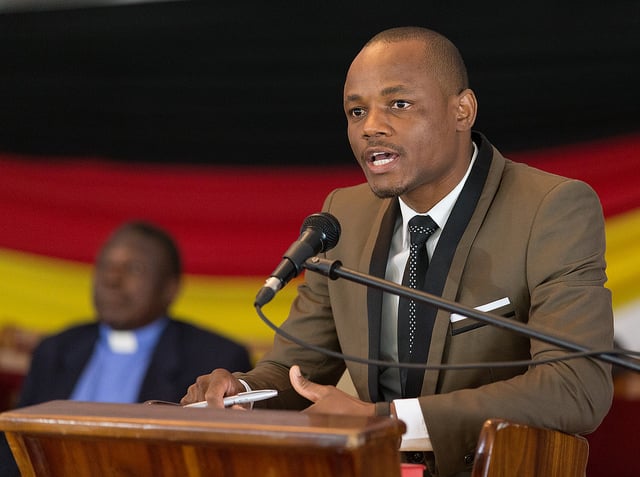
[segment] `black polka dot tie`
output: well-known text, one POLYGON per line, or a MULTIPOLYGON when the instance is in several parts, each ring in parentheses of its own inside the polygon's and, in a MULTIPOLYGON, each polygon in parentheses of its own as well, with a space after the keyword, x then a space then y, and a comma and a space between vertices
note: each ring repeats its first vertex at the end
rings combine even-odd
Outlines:
MULTIPOLYGON (((411 241, 409 257, 405 269, 402 284, 413 289, 422 289, 429 263, 426 247, 426 243, 429 237, 437 230, 438 226, 429 216, 415 216, 410 220, 408 225, 411 241)), ((414 352, 416 330, 418 326, 416 312, 416 302, 402 297, 399 301, 398 316, 398 352, 400 362, 407 361, 414 352)))

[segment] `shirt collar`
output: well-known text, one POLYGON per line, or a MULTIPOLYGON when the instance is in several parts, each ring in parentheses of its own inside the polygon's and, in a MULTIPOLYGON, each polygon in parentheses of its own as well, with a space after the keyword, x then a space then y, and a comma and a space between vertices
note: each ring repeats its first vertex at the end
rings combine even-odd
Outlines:
POLYGON ((429 215, 439 227, 433 236, 439 236, 444 227, 461 192, 466 182, 474 164, 478 154, 478 149, 475 143, 472 141, 473 151, 470 163, 465 174, 458 184, 442 199, 428 211, 422 214, 418 214, 412 209, 399 197, 399 201, 402 218, 402 240, 405 245, 409 243, 408 222, 416 215, 429 215))
POLYGON ((116 330, 100 322, 100 334, 101 338, 111 352, 118 354, 133 354, 154 344, 159 336, 162 332, 169 321, 167 317, 162 317, 146 325, 136 329, 130 330, 116 330))

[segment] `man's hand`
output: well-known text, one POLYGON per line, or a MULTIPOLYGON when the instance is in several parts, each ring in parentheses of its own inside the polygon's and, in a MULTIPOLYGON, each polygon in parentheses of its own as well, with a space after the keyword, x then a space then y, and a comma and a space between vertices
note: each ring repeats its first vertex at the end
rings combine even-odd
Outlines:
MULTIPOLYGON (((181 399, 180 404, 184 405, 206 400, 209 407, 220 408, 224 408, 223 397, 233 395, 246 391, 242 383, 228 371, 224 369, 217 369, 206 375, 202 375, 197 378, 196 382, 189 387, 185 396, 181 399)), ((232 406, 235 408, 239 406, 232 406)))
POLYGON ((299 366, 295 365, 290 368, 289 374, 291 384, 297 393, 314 403, 303 412, 331 414, 341 414, 373 416, 375 413, 375 408, 374 404, 363 402, 339 390, 333 386, 320 385, 307 380, 301 374, 299 366))

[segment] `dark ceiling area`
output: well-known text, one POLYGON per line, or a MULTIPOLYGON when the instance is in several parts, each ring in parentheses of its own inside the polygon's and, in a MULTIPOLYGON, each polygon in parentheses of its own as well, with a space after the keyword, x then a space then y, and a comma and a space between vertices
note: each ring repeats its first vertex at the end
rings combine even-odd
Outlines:
POLYGON ((640 130, 640 87, 640 1, 538 3, 449 1, 348 3, 304 2, 293 5, 244 2, 183 1, 83 8, 0 13, 0 151, 39 155, 96 156, 120 160, 184 162, 230 165, 331 165, 351 160, 342 109, 342 83, 349 63, 365 41, 383 28, 402 25, 418 25, 436 29, 455 41, 464 56, 480 106, 476 126, 504 152, 582 141, 640 130))

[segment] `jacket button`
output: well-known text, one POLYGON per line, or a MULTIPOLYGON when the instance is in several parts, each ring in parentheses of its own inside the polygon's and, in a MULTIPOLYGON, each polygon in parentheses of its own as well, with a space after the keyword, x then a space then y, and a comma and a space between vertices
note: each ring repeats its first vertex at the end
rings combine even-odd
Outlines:
POLYGON ((464 456, 464 461, 465 465, 472 465, 474 461, 474 454, 468 454, 464 456))

